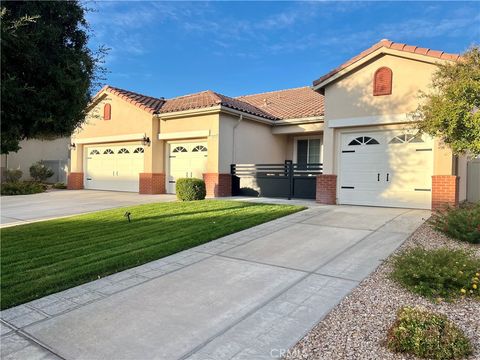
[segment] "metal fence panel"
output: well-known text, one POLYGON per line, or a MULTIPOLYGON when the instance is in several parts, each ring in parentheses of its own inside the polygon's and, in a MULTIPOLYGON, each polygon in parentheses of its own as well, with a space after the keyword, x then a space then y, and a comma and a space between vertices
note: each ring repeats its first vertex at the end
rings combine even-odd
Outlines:
POLYGON ((296 164, 286 160, 285 164, 231 164, 231 175, 233 176, 232 187, 232 195, 258 196, 273 197, 315 199, 316 193, 316 176, 322 174, 323 164, 296 164))

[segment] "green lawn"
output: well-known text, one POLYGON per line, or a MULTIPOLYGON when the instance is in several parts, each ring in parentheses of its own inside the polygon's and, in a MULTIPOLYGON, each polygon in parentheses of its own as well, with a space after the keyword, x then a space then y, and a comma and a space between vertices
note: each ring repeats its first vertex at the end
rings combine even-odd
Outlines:
POLYGON ((77 285, 175 253, 232 233, 302 210, 302 207, 294 206, 260 204, 232 201, 205 200, 193 202, 177 202, 150 204, 110 210, 60 219, 41 222, 1 229, 1 308, 3 309, 54 293, 77 285), (128 223, 124 215, 127 210, 131 212, 132 223, 128 223))

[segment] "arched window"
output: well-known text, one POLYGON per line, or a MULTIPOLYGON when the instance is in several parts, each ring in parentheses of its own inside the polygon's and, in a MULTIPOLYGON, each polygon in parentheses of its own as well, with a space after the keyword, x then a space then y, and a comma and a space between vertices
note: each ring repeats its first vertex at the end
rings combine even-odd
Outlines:
POLYGON ((420 143, 425 141, 422 138, 421 134, 411 135, 413 134, 403 134, 393 137, 389 142, 389 144, 393 144, 410 143, 420 143))
POLYGON ((104 107, 104 120, 111 120, 111 105, 109 104, 105 104, 104 107))
POLYGON ((144 148, 140 147, 139 147, 135 149, 134 152, 135 153, 144 153, 144 148))
POLYGON ((382 67, 377 69, 374 75, 373 88, 373 95, 375 96, 388 95, 392 94, 392 80, 393 74, 391 69, 387 67, 382 67))
POLYGON ((114 153, 111 149, 107 149, 102 153, 105 154, 114 154, 114 153))
POLYGON ((187 152, 187 149, 185 147, 181 146, 178 146, 173 149, 173 153, 186 152, 187 152))
POLYGON ((199 146, 194 147, 192 151, 193 152, 206 152, 207 150, 207 148, 206 147, 202 145, 197 145, 199 146))
POLYGON ((372 145, 379 144, 379 142, 375 139, 371 137, 367 136, 361 136, 363 137, 358 137, 352 140, 348 145, 372 145))
POLYGON ((97 155, 101 153, 97 150, 95 149, 91 151, 90 154, 91 155, 97 155))
POLYGON ((118 152, 118 154, 130 153, 129 152, 126 148, 125 148, 121 148, 118 152))

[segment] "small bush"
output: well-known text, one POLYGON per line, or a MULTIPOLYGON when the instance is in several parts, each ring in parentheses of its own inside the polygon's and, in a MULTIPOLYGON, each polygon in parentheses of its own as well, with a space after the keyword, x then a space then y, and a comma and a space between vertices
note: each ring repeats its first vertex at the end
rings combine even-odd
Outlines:
POLYGON ((0 191, 1 195, 25 195, 44 192, 46 190, 46 186, 42 184, 35 182, 11 182, 9 183, 5 183, 1 185, 0 191))
POLYGON ((5 178, 6 182, 18 182, 21 178, 23 174, 23 172, 19 169, 7 169, 5 173, 5 178))
POLYGON ((393 270, 391 274, 392 278, 406 288, 415 293, 436 301, 445 300, 450 301, 460 296, 467 296, 480 297, 479 282, 480 260, 461 250, 450 250, 445 248, 434 250, 426 250, 422 248, 416 248, 406 251, 397 256, 393 260, 393 270))
POLYGON ((181 178, 176 180, 176 190, 177 198, 182 201, 202 200, 205 199, 206 193, 205 183, 203 180, 195 178, 181 178))
POLYGON ((29 170, 30 172, 31 177, 36 181, 42 182, 46 180, 50 177, 54 175, 54 171, 50 168, 42 161, 38 161, 31 166, 29 170))
POLYGON ((453 238, 463 241, 476 244, 480 244, 480 203, 472 204, 467 203, 457 208, 448 207, 444 209, 435 212, 429 221, 432 226, 437 230, 453 238))
POLYGON ((59 182, 52 185, 52 187, 56 189, 67 189, 67 185, 63 183, 59 182))
POLYGON ((408 307, 404 307, 399 310, 397 314, 397 318, 395 322, 388 332, 387 344, 388 348, 395 352, 406 353, 412 354, 421 358, 436 359, 458 359, 463 358, 472 353, 472 346, 468 338, 451 322, 444 316, 416 308, 408 307))

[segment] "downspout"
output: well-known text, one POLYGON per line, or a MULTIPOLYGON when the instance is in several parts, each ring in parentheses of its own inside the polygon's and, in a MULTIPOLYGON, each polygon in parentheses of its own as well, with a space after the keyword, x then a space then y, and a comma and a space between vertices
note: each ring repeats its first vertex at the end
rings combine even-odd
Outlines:
POLYGON ((236 145, 235 144, 235 140, 236 136, 235 135, 236 129, 240 124, 243 120, 243 114, 241 114, 236 124, 234 125, 232 133, 232 138, 233 136, 232 143, 232 164, 235 164, 236 162, 236 156, 235 149, 236 145))

